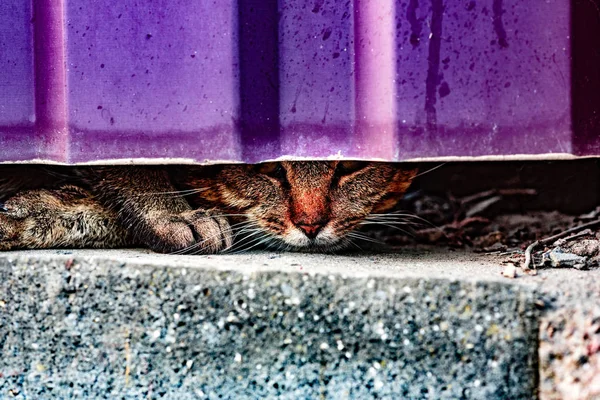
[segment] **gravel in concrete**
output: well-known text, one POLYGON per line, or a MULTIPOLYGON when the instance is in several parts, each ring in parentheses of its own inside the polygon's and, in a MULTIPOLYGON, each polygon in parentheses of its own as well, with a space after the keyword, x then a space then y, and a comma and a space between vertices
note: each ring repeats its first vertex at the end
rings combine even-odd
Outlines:
POLYGON ((437 253, 419 249, 401 254, 328 256, 324 255, 258 253, 235 256, 161 256, 139 251, 52 251, 3 253, 0 257, 0 397, 25 399, 76 398, 252 399, 345 398, 515 399, 535 397, 538 387, 537 349, 540 320, 536 304, 538 283, 520 285, 501 277, 502 266, 489 259, 450 253, 437 253))

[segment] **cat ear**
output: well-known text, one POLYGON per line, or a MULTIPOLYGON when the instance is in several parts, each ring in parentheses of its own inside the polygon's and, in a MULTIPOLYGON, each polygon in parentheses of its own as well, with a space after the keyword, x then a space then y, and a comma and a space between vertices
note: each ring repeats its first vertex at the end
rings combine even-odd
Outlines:
POLYGON ((419 169, 417 168, 408 169, 400 166, 396 172, 394 177, 392 181, 392 187, 390 188, 390 192, 402 194, 406 191, 412 182, 413 179, 418 176, 419 169))
POLYGON ((400 200, 411 184, 413 179, 418 175, 418 168, 408 169, 401 165, 398 165, 394 175, 387 189, 387 193, 382 198, 374 207, 372 212, 377 213, 386 212, 394 208, 400 200))

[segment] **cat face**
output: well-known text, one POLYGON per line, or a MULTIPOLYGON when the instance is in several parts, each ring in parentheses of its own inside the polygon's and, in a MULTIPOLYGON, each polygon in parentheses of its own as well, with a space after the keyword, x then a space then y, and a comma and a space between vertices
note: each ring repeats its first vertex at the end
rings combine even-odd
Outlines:
POLYGON ((321 251, 344 247, 349 241, 346 235, 358 226, 369 214, 384 212, 395 205, 409 186, 417 170, 401 170, 398 165, 387 163, 347 161, 299 161, 258 164, 254 165, 229 165, 220 170, 211 185, 196 181, 195 187, 210 187, 202 194, 203 200, 209 200, 214 207, 229 213, 244 214, 251 227, 268 237, 268 243, 284 248, 321 251))

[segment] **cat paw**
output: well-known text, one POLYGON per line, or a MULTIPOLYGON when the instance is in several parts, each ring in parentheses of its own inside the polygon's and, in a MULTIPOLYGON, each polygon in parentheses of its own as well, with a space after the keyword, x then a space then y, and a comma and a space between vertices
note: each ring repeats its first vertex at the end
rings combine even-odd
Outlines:
POLYGON ((202 253, 216 253, 227 249, 231 247, 233 242, 233 234, 229 222, 224 216, 213 215, 209 212, 201 210, 196 210, 184 213, 183 217, 192 229, 198 250, 202 253))
POLYGON ((220 217, 203 210, 192 210, 174 216, 152 219, 149 223, 154 237, 144 241, 154 251, 165 253, 194 254, 213 254, 230 248, 233 241, 233 235, 228 220, 224 217, 220 217))
POLYGON ((0 250, 25 249, 40 249, 70 247, 76 248, 91 247, 95 248, 114 247, 119 247, 130 244, 126 232, 116 223, 116 216, 110 211, 104 209, 92 200, 90 195, 81 189, 66 187, 58 190, 34 190, 18 193, 0 205, 0 250))

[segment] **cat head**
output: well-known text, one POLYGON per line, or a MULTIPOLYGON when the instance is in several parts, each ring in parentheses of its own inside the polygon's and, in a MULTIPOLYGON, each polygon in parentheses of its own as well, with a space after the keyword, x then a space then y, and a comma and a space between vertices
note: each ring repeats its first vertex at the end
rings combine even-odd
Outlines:
MULTIPOLYGON (((315 250, 330 250, 345 246, 349 241, 347 235, 371 214, 384 212, 394 207, 408 187, 417 170, 404 170, 397 164, 374 162, 344 161, 292 161, 245 165, 231 165, 222 167, 210 184, 203 183, 208 189, 202 193, 203 200, 209 200, 214 207, 232 214, 244 214, 247 220, 269 238, 269 243, 290 249, 315 250)), ((194 186, 202 188, 203 182, 197 182, 194 186)))

